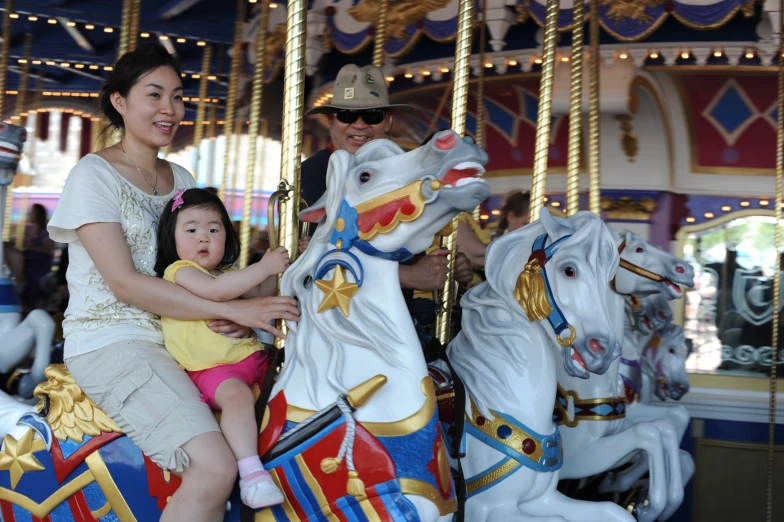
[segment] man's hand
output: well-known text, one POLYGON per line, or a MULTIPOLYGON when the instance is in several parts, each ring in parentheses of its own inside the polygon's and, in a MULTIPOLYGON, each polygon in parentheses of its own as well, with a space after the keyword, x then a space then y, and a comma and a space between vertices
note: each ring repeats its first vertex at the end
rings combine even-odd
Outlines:
POLYGON ((298 249, 300 253, 304 253, 308 246, 311 238, 310 236, 306 236, 301 239, 298 240, 298 249))
POLYGON ((455 273, 455 279, 459 285, 465 287, 473 281, 473 270, 468 257, 463 252, 458 252, 455 261, 454 269, 455 273))
POLYGON ((437 250, 424 257, 414 265, 399 265, 399 274, 402 288, 424 291, 437 291, 443 288, 446 278, 448 266, 448 262, 446 257, 448 250, 437 250))
POLYGON ((208 323, 208 327, 213 331, 232 338, 247 338, 252 337, 253 333, 254 333, 252 329, 237 324, 227 320, 214 320, 208 323))

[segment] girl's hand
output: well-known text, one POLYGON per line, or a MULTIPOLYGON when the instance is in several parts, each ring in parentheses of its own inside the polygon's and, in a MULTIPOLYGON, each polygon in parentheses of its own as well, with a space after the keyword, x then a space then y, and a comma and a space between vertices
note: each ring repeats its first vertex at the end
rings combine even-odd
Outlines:
POLYGON ((208 327, 213 331, 232 338, 248 338, 252 337, 254 333, 252 329, 232 322, 227 320, 214 320, 208 323, 208 327))
POLYGON ((273 251, 268 249, 260 261, 267 270, 270 275, 275 275, 284 272, 291 262, 288 252, 284 247, 280 247, 273 251))
POLYGON ((296 300, 287 296, 275 296, 273 297, 258 297, 231 301, 227 303, 230 307, 229 316, 234 322, 267 331, 278 337, 285 339, 285 335, 269 323, 277 319, 298 322, 300 315, 296 300))

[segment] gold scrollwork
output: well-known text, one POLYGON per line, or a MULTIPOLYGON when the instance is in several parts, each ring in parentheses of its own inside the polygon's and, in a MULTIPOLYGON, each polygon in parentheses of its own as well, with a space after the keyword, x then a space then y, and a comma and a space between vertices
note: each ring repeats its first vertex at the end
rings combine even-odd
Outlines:
POLYGON ((457 501, 456 497, 445 500, 443 498, 432 485, 425 482, 414 479, 406 478, 400 478, 399 480, 402 494, 407 494, 420 496, 426 498, 432 502, 437 506, 440 515, 443 516, 453 513, 457 510, 457 501))
POLYGON ((607 196, 601 198, 601 209, 606 212, 607 218, 613 220, 629 220, 646 221, 650 219, 651 215, 657 208, 657 202, 650 198, 645 197, 638 199, 628 196, 622 196, 616 199, 607 196))
POLYGON ((622 133, 619 137, 622 150, 630 163, 634 163, 639 150, 638 137, 633 131, 633 128, 631 122, 633 118, 631 115, 621 114, 614 117, 619 122, 622 133))

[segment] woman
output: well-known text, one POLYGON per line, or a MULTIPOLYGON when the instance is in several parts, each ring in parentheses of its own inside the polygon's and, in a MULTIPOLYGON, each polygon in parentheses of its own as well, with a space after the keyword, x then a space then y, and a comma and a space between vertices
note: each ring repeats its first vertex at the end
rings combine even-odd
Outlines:
POLYGON ((116 64, 101 92, 100 105, 111 125, 123 132, 121 141, 115 145, 84 157, 72 170, 48 227, 54 241, 69 243, 70 262, 67 277, 71 296, 64 323, 66 365, 78 384, 154 462, 182 476, 182 485, 168 502, 161 521, 221 521, 236 478, 237 464, 208 406, 201 402, 197 389, 164 348, 159 315, 185 320, 220 319, 210 325, 213 330, 234 337, 248 337, 254 327, 280 334, 268 324, 274 319, 299 320, 295 301, 288 297, 269 297, 216 303, 199 298, 184 289, 155 277, 156 229, 162 209, 178 190, 194 187, 194 179, 186 169, 157 158, 159 149, 170 144, 184 115, 180 69, 175 59, 159 44, 150 42, 123 56, 116 64))
POLYGON ((47 211, 43 205, 36 203, 30 209, 24 240, 23 255, 24 276, 25 284, 24 299, 27 310, 42 307, 47 293, 41 289, 41 281, 52 269, 54 245, 46 229, 47 223, 47 211))
POLYGON ((516 230, 528 224, 528 219, 530 199, 529 193, 520 191, 513 191, 506 195, 501 211, 501 216, 497 230, 497 236, 503 235, 504 233, 516 230))

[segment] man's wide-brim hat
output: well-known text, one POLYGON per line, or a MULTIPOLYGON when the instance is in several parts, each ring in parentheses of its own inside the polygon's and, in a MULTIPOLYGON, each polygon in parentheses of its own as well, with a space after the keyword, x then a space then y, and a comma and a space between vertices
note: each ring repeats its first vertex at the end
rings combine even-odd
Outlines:
POLYGON ((341 110, 383 109, 394 114, 403 114, 413 112, 413 107, 405 104, 389 104, 389 97, 384 75, 381 69, 372 65, 368 65, 361 68, 353 64, 345 65, 339 72, 334 85, 333 96, 330 103, 310 109, 306 114, 326 114, 341 110))

